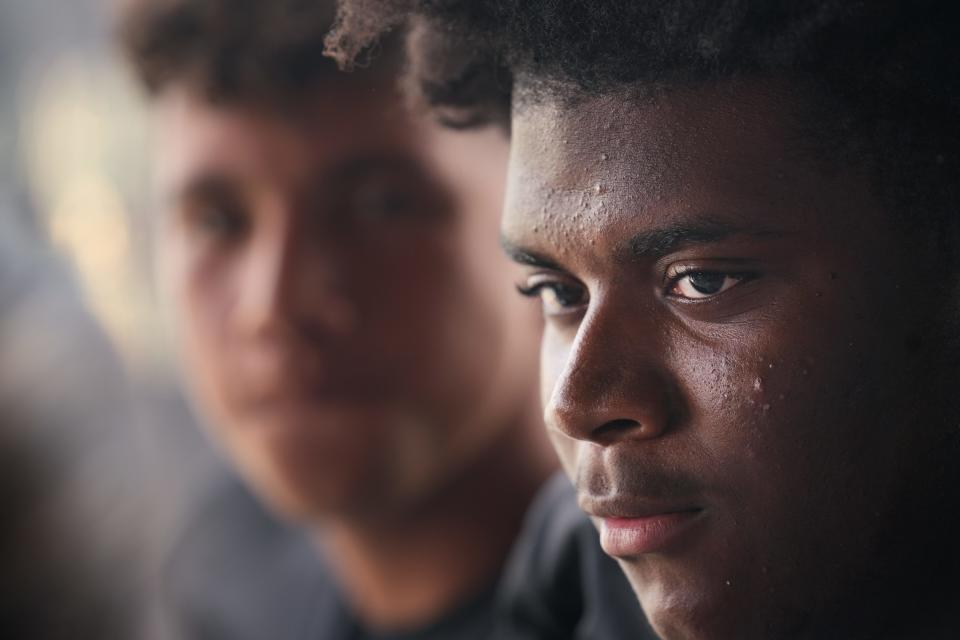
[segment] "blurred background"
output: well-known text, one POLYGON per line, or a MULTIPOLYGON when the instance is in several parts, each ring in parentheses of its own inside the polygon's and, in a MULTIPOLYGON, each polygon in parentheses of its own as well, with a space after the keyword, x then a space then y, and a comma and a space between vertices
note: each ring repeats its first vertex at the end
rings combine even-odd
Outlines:
POLYGON ((127 365, 139 370, 159 370, 166 366, 165 352, 157 338, 156 318, 146 280, 149 255, 143 232, 147 159, 143 105, 126 71, 119 62, 110 40, 109 6, 102 0, 2 0, 0 7, 0 173, 21 212, 24 224, 49 240, 72 271, 90 307, 127 365))
MULTIPOLYGON (((110 6, 103 0, 0 0, 0 413, 3 461, 39 459, 29 480, 5 478, 6 487, 43 486, 43 492, 5 490, 3 494, 3 553, 17 556, 25 540, 35 540, 37 511, 56 512, 58 520, 76 506, 75 521, 43 526, 70 530, 69 536, 53 536, 50 546, 64 545, 64 537, 93 548, 91 576, 110 566, 109 591, 133 593, 116 574, 134 581, 149 580, 158 572, 157 559, 175 532, 187 496, 200 496, 219 468, 179 392, 150 279, 148 144, 143 100, 111 43, 110 6)), ((0 595, 22 591, 22 575, 0 579, 0 595)), ((56 565, 50 572, 77 576, 76 567, 56 565)), ((9 611, 0 611, 0 627, 9 628, 9 611)), ((78 591, 91 592, 86 581, 100 578, 84 576, 78 591)), ((65 613, 63 625, 74 624, 65 613)))

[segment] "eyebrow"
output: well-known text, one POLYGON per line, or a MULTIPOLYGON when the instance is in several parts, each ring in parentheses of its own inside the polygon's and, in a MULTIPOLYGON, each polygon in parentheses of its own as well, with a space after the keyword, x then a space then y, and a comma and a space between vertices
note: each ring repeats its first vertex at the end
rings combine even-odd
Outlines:
POLYGON ((330 169, 326 178, 328 182, 336 184, 342 181, 360 178, 367 174, 382 171, 395 171, 399 173, 412 174, 423 172, 416 158, 401 153, 383 152, 364 152, 343 159, 330 169))
POLYGON ((694 224, 680 224, 638 233, 622 244, 615 250, 615 256, 618 261, 627 262, 661 258, 686 246, 713 243, 735 236, 745 236, 763 238, 782 236, 782 232, 764 228, 747 228, 716 220, 706 219, 694 224))
POLYGON ((181 185, 170 188, 163 196, 164 203, 168 206, 174 206, 195 200, 229 197, 233 197, 240 188, 240 182, 230 176, 214 171, 209 171, 198 175, 181 185))
POLYGON ((536 253, 520 247, 501 235, 500 242, 502 248, 509 258, 518 263, 524 265, 555 270, 560 270, 561 268, 557 263, 536 253))
MULTIPOLYGON (((685 246, 712 243, 735 236, 745 236, 763 238, 785 236, 783 232, 765 228, 747 228, 724 222, 713 220, 706 220, 696 224, 680 224, 638 233, 621 244, 615 251, 615 259, 620 262, 633 262, 641 260, 659 259, 685 246)), ((558 263, 538 253, 522 247, 501 235, 500 242, 501 246, 509 258, 520 264, 547 269, 563 270, 558 263)))

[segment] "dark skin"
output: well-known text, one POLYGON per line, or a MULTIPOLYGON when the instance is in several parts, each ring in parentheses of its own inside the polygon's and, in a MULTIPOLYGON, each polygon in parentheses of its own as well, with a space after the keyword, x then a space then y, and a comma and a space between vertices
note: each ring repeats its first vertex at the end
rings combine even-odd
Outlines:
POLYGON ((503 231, 506 250, 529 270, 521 289, 542 299, 545 320, 541 392, 549 434, 577 488, 581 506, 596 522, 604 549, 619 560, 657 632, 667 639, 873 637, 896 637, 899 622, 910 620, 902 635, 936 624, 942 574, 956 562, 936 543, 957 530, 940 515, 957 503, 939 475, 955 456, 948 447, 951 414, 939 395, 946 370, 915 337, 932 333, 931 318, 945 316, 946 299, 929 284, 933 273, 874 195, 869 182, 857 168, 830 166, 797 142, 798 102, 785 85, 747 81, 663 92, 655 99, 609 94, 572 103, 546 98, 515 109, 510 175, 503 231), (622 523, 653 522, 655 538, 623 534, 622 523), (922 555, 935 546, 937 563, 922 555))

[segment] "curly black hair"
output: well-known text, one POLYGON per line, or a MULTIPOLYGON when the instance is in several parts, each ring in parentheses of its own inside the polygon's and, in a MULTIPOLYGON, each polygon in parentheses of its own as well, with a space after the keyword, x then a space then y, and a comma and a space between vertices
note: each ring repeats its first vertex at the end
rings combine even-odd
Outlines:
POLYGON ((876 187, 911 221, 955 221, 960 201, 960 50, 956 4, 943 0, 571 0, 340 0, 336 26, 327 39, 327 53, 345 65, 386 32, 402 27, 410 31, 411 75, 424 102, 441 111, 454 107, 466 123, 501 118, 505 111, 546 92, 564 98, 648 87, 667 87, 747 77, 784 79, 794 84, 807 103, 805 112, 815 114, 808 127, 837 162, 857 162, 874 175, 876 187))
MULTIPOLYGON (((335 10, 334 0, 128 0, 117 21, 118 40, 140 81, 151 95, 156 95, 172 84, 186 84, 212 102, 235 102, 266 104, 272 107, 295 106, 305 93, 315 89, 318 82, 343 76, 332 61, 323 56, 323 40, 333 21, 335 10)), ((378 67, 396 66, 399 56, 386 56, 393 64, 378 67)))

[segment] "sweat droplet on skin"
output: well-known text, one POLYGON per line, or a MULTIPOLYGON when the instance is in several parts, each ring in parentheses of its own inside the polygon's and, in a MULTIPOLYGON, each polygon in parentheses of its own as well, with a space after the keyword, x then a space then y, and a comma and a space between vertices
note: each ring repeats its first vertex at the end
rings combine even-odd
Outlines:
POLYGON ((754 384, 754 391, 758 392, 762 392, 763 388, 763 383, 762 379, 758 377, 758 378, 755 379, 754 384))

